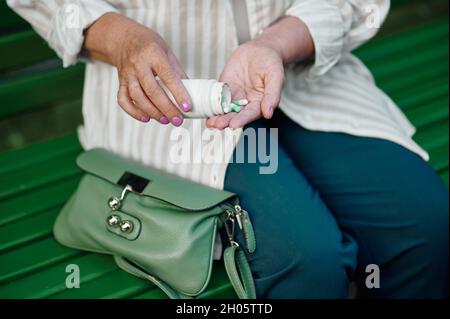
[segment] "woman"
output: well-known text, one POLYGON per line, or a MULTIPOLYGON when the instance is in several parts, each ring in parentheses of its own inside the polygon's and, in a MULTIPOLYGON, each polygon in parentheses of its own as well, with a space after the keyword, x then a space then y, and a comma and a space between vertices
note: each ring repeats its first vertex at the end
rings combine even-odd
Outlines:
POLYGON ((248 11, 248 21, 237 19, 240 37, 248 24, 250 39, 239 47, 231 1, 195 0, 107 0, 68 0, 32 1, 9 0, 9 5, 32 24, 69 67, 81 58, 88 59, 83 102, 84 127, 80 129, 80 140, 85 149, 103 147, 116 153, 212 187, 228 189, 240 195, 244 207, 251 212, 258 244, 257 252, 248 256, 256 284, 258 296, 264 298, 346 298, 351 279, 359 283, 361 296, 389 298, 445 298, 448 294, 448 190, 427 164, 428 155, 411 139, 414 129, 392 101, 375 86, 369 70, 349 52, 376 34, 376 18, 385 19, 389 5, 389 0, 247 0, 239 12, 248 11), (231 147, 215 148, 193 133, 197 129, 208 131, 206 127, 220 130, 224 137, 241 133, 241 127, 263 128, 276 127, 279 135, 278 168, 274 174, 259 174, 259 163, 229 164, 236 142, 230 137, 231 147), (251 101, 244 111, 203 120, 189 120, 182 117, 192 109, 190 98, 181 82, 186 77, 219 79, 229 84, 236 99, 245 98, 251 101), (192 152, 199 143, 208 151, 214 150, 224 162, 208 162, 194 159, 176 164, 169 155, 175 127, 182 127, 193 136, 192 152), (381 284, 375 288, 365 285, 366 267, 379 266, 381 284), (170 101, 157 81, 157 76, 175 97, 176 105, 170 101))

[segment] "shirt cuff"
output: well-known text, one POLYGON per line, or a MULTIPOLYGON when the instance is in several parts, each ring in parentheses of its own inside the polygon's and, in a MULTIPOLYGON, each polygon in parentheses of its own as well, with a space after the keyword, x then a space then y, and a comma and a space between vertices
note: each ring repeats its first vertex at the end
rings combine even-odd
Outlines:
POLYGON ((58 56, 62 59, 64 67, 68 67, 77 63, 81 51, 84 43, 84 30, 105 14, 109 12, 118 12, 115 8, 104 1, 90 0, 83 0, 72 3, 68 3, 61 6, 52 18, 51 28, 47 37, 49 44, 56 52, 58 56))
POLYGON ((343 53, 344 45, 344 39, 346 27, 340 8, 336 5, 325 1, 312 0, 310 1, 301 1, 295 4, 286 11, 286 15, 296 17, 303 21, 308 28, 312 37, 315 47, 315 60, 311 65, 307 66, 306 75, 309 80, 325 74, 339 61, 343 53))

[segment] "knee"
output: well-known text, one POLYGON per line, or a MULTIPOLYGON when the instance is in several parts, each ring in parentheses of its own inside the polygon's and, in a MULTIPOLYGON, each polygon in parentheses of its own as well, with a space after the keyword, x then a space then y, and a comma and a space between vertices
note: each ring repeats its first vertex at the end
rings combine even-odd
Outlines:
POLYGON ((326 234, 322 238, 306 239, 298 234, 293 238, 285 235, 278 237, 270 248, 262 246, 258 247, 260 255, 256 257, 255 276, 257 288, 259 296, 267 298, 346 298, 348 291, 348 281, 345 251, 340 240, 326 240, 326 234))
POLYGON ((439 263, 446 261, 448 267, 449 237, 449 218, 448 195, 446 195, 446 200, 438 199, 432 203, 435 205, 429 207, 426 217, 422 220, 420 237, 421 236, 426 245, 430 260, 439 263))
POLYGON ((410 197, 409 198, 405 211, 414 221, 417 226, 417 232, 416 236, 430 248, 430 252, 436 251, 436 250, 448 253, 449 221, 449 202, 448 191, 444 185, 443 188, 435 189, 433 193, 427 193, 426 196, 410 197))
POLYGON ((326 241, 312 242, 308 247, 300 246, 297 249, 297 253, 295 257, 295 266, 296 272, 304 284, 306 283, 309 288, 309 292, 316 298, 346 298, 348 291, 349 275, 352 271, 355 263, 356 255, 356 247, 345 247, 340 239, 331 241, 326 241))
POLYGON ((409 227, 408 236, 416 244, 415 255, 421 264, 426 264, 426 267, 436 272, 440 272, 445 268, 448 273, 448 252, 449 248, 448 244, 449 232, 449 204, 448 189, 443 185, 439 185, 442 187, 431 187, 431 185, 423 185, 429 189, 420 193, 416 192, 414 197, 409 194, 405 198, 402 209, 402 213, 408 221, 406 224, 412 226, 409 227))

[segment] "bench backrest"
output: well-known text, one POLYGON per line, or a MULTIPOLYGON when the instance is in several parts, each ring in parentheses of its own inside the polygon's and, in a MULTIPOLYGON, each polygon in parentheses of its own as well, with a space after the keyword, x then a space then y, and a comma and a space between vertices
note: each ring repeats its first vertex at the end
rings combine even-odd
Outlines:
POLYGON ((6 5, 6 1, 0 1, 0 119, 22 112, 29 111, 80 97, 82 93, 84 66, 80 64, 71 68, 63 69, 59 60, 43 39, 34 32, 28 23, 17 15, 6 5))

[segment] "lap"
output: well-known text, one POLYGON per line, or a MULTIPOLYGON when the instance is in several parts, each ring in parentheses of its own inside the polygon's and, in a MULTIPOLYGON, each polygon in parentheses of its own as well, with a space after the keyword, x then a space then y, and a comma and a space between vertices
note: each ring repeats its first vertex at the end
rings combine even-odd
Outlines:
MULTIPOLYGON (((367 292, 370 296, 389 297, 441 297, 448 294, 448 240, 448 189, 427 163, 415 154, 394 143, 379 139, 359 137, 337 133, 314 132, 304 129, 279 112, 269 124, 278 127, 278 168, 274 174, 260 174, 261 163, 230 164, 225 178, 225 189, 239 194, 243 207, 250 212, 254 225, 258 249, 248 257, 260 291, 265 291, 277 285, 287 273, 295 274, 292 268, 302 269, 290 284, 284 282, 284 286, 294 285, 290 296, 324 296, 339 284, 341 295, 348 278, 343 278, 342 273, 350 274, 358 263, 360 273, 369 264, 378 264, 383 274, 383 289, 367 292)), ((255 129, 265 126, 261 121, 251 126, 255 129)), ((283 290, 274 296, 286 294, 283 290)), ((361 276, 359 283, 365 282, 361 276)))
MULTIPOLYGON (((310 284, 296 290, 300 297, 302 291, 309 287, 309 294, 320 296, 327 293, 328 289, 322 289, 321 293, 314 294, 314 288, 319 290, 326 278, 336 278, 328 280, 328 284, 341 285, 341 291, 345 291, 341 273, 350 273, 353 269, 356 257, 354 243, 347 242, 340 231, 335 219, 323 202, 319 194, 296 166, 283 148, 278 147, 278 168, 274 174, 260 174, 260 163, 231 163, 228 168, 225 183, 225 189, 237 193, 240 197, 242 206, 250 213, 255 231, 258 247, 255 253, 248 256, 258 287, 258 281, 276 280, 277 276, 272 274, 281 274, 288 267, 295 267, 302 264, 304 280, 318 281, 312 289, 310 284), (325 265, 320 266, 322 261, 331 261, 325 265)), ((262 127, 260 123, 252 126, 254 129, 262 127)), ((257 146, 249 144, 250 148, 257 146)), ((301 286, 299 282, 294 284, 301 286)))
POLYGON ((448 219, 448 189, 442 181, 427 163, 417 155, 399 145, 385 140, 352 136, 346 134, 317 132, 306 130, 289 120, 278 115, 277 120, 283 123, 279 128, 280 143, 296 166, 319 193, 333 214, 343 226, 350 224, 366 224, 370 221, 386 221, 402 223, 406 220, 419 223, 425 228, 430 218, 444 222, 448 219))
MULTIPOLYGON (((290 243, 278 243, 277 240, 281 235, 295 237, 301 233, 305 235, 311 232, 310 236, 314 236, 314 229, 328 228, 335 237, 334 240, 339 240, 339 233, 337 225, 333 217, 321 199, 317 191, 313 188, 300 171, 296 167, 283 148, 278 149, 278 168, 275 174, 260 174, 260 162, 252 163, 230 163, 228 167, 225 182, 225 189, 238 194, 242 205, 251 214, 258 240, 266 248, 265 242, 270 245, 285 245, 290 243), (279 234, 278 238, 273 234, 279 234)), ((254 148, 258 145, 251 145, 246 148, 247 152, 252 152, 248 147, 254 148)), ((296 247, 285 247, 290 250, 296 247)))

